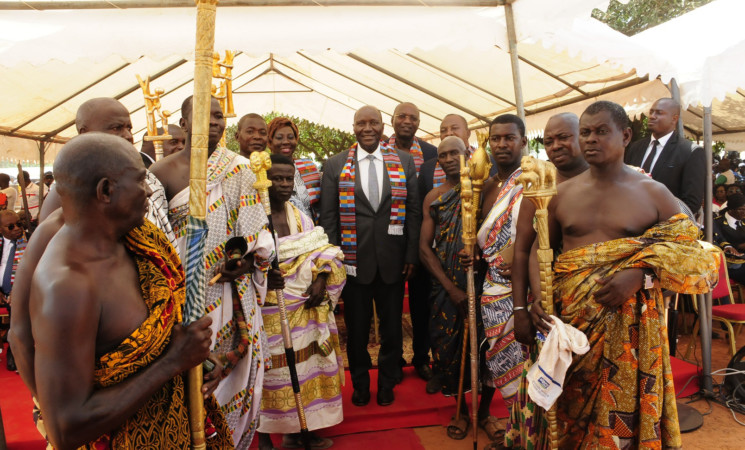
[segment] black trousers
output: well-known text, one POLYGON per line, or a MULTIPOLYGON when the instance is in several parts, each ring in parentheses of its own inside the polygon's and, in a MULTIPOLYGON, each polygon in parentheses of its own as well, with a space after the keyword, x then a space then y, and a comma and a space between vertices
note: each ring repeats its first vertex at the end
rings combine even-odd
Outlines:
POLYGON ((414 354, 411 363, 415 366, 425 365, 429 363, 430 340, 429 335, 429 324, 432 303, 430 298, 431 288, 431 279, 429 274, 423 266, 419 266, 415 276, 409 280, 408 284, 409 300, 409 306, 412 325, 413 337, 413 341, 412 345, 414 354))
POLYGON ((369 370, 373 365, 367 348, 373 312, 373 300, 376 307, 379 320, 380 348, 378 359, 378 388, 393 388, 400 373, 400 366, 399 362, 402 357, 402 320, 404 285, 403 280, 393 284, 385 284, 378 273, 371 284, 358 284, 353 277, 349 277, 342 293, 344 301, 344 318, 347 330, 347 351, 352 381, 354 389, 368 389, 370 384, 369 370))

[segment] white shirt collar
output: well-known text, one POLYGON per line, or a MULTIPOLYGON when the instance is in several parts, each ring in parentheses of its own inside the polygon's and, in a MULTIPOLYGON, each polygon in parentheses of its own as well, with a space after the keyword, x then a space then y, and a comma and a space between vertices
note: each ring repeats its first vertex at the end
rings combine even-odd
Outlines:
MULTIPOLYGON (((666 144, 669 140, 674 131, 674 130, 658 139, 655 139, 659 142, 658 147, 658 149, 663 149, 666 144)), ((650 144, 655 140, 654 136, 651 136, 652 140, 651 138, 650 144)))
MULTIPOLYGON (((363 149, 362 150, 358 143, 357 156, 357 161, 359 162, 365 159, 370 153, 363 149)), ((382 153, 380 149, 380 144, 378 144, 378 146, 375 151, 371 153, 375 158, 382 161, 383 160, 382 153)))
POLYGON ((728 213, 730 212, 726 212, 725 215, 725 217, 729 226, 734 229, 737 229, 737 224, 738 220, 733 217, 728 213))

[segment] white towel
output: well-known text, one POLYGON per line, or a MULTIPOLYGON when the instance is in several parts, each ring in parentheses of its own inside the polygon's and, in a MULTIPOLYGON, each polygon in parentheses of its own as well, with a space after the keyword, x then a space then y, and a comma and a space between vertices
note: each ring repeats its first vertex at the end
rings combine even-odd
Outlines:
POLYGON ((563 390, 563 384, 567 370, 572 362, 573 353, 584 354, 590 349, 588 341, 585 334, 554 316, 550 316, 554 323, 539 354, 537 361, 529 370, 527 375, 529 396, 534 402, 546 410, 550 409, 563 390))

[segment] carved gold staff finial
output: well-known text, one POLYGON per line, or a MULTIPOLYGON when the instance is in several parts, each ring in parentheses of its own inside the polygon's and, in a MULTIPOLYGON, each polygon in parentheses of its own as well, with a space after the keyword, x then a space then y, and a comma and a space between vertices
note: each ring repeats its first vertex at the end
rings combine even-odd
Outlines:
MULTIPOLYGON (((552 197, 557 194, 556 183, 556 169, 553 164, 547 161, 539 160, 531 156, 524 156, 521 161, 522 174, 516 180, 524 185, 523 196, 531 201, 536 206, 536 228, 539 241, 538 258, 540 270, 541 300, 541 305, 546 314, 553 314, 552 264, 554 251, 550 248, 547 207, 552 197)), ((549 426, 551 449, 558 449, 558 427, 556 419, 556 409, 555 405, 546 412, 549 426)))
POLYGON ((173 138, 168 133, 168 117, 172 114, 168 111, 162 110, 161 97, 165 91, 161 88, 156 88, 154 93, 151 89, 149 75, 143 80, 139 75, 135 75, 142 89, 145 101, 147 125, 147 134, 142 138, 146 141, 153 141, 157 161, 162 158, 163 150, 162 145, 163 141, 173 138), (158 135, 156 113, 160 116, 163 130, 163 135, 158 135))

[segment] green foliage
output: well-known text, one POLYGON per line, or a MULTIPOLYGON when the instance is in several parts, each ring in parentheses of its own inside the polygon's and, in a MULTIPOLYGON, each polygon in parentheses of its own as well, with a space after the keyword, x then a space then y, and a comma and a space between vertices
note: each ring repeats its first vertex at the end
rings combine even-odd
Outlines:
POLYGON ((596 8, 592 13, 592 17, 605 23, 614 29, 626 35, 631 36, 681 15, 713 1, 714 0, 631 0, 625 5, 616 0, 611 0, 606 13, 596 8))
MULTIPOLYGON (((298 145, 295 156, 309 158, 319 163, 323 163, 330 157, 350 147, 357 140, 353 134, 314 123, 307 120, 276 112, 272 112, 263 116, 267 124, 276 117, 287 117, 298 127, 299 135, 298 145)), ((237 124, 226 128, 225 134, 227 147, 232 151, 239 152, 239 146, 234 136, 237 130, 237 124)))

